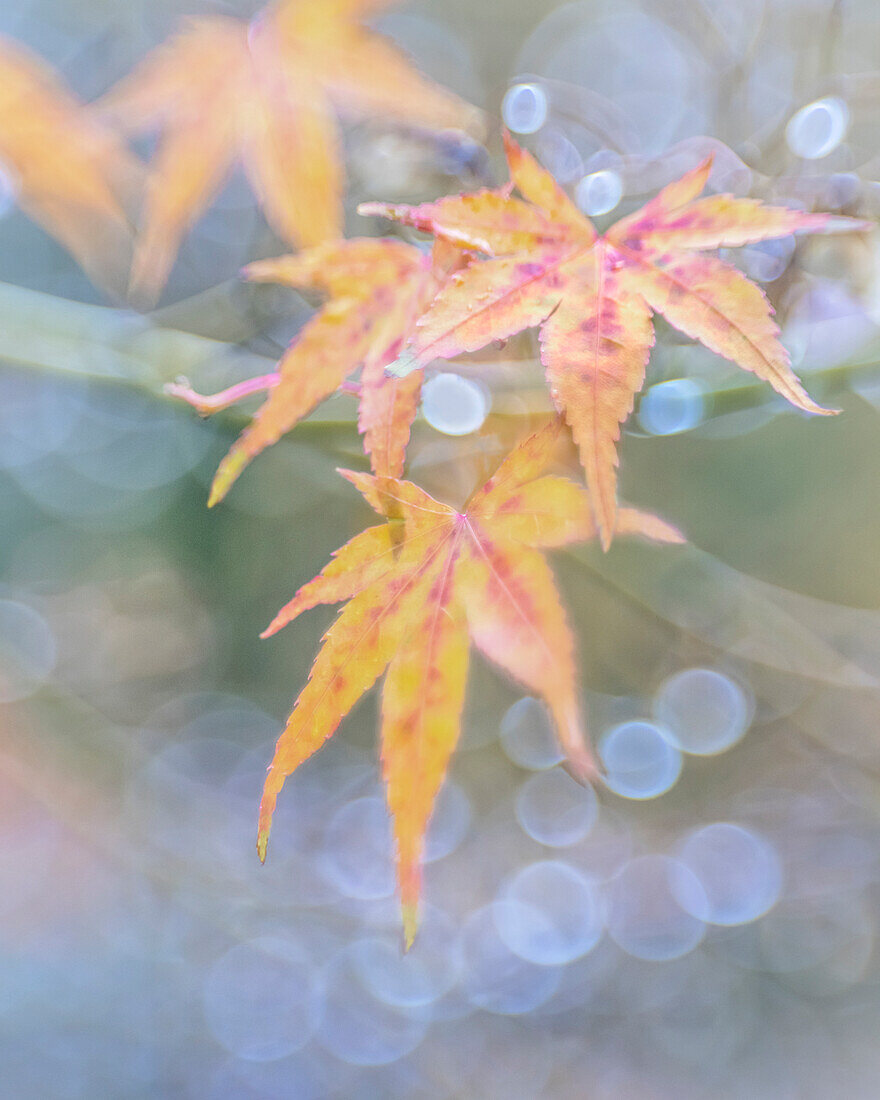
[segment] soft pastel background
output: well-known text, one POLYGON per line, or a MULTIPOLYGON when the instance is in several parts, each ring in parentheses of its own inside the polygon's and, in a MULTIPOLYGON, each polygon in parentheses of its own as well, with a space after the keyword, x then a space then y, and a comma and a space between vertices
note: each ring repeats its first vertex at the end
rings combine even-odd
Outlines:
MULTIPOLYGON (((370 697, 284 791, 265 868, 254 853, 257 797, 274 740, 333 612, 314 612, 268 643, 256 638, 276 610, 368 516, 333 467, 357 460, 357 440, 344 399, 254 463, 221 508, 205 511, 206 484, 242 416, 205 424, 158 393, 162 382, 182 372, 207 389, 266 369, 310 309, 299 297, 234 281, 243 261, 278 251, 240 177, 234 177, 188 240, 159 311, 148 319, 107 307, 65 253, 16 211, 14 180, 0 175, 0 1094, 4 1099, 320 1100, 333 1097, 596 1100, 871 1098, 880 1094, 880 892, 880 392, 877 261, 871 237, 782 242, 738 254, 775 300, 795 363, 814 395, 844 408, 837 419, 808 420, 709 355, 662 331, 647 393, 621 447, 624 496, 681 524, 693 543, 686 550, 618 544, 605 558, 593 547, 553 558, 581 647, 585 704, 618 793, 579 789, 560 767, 542 711, 475 660, 463 740, 431 830, 423 933, 410 956, 402 958, 388 834, 375 758, 375 701, 370 697)), ((873 0, 648 0, 557 4, 541 0, 406 2, 378 21, 429 73, 490 111, 495 174, 500 113, 603 224, 715 147, 717 188, 874 217, 880 207, 880 43, 873 0)), ((45 55, 86 99, 96 96, 172 28, 181 11, 251 13, 250 5, 152 0, 4 0, 0 28, 45 55)), ((440 381, 412 449, 412 476, 455 495, 469 488, 444 462, 500 447, 543 401, 529 340, 513 342, 494 368, 459 365, 468 385, 440 381), (484 417, 483 383, 496 389, 496 408, 479 437, 446 435, 484 417)), ((363 232, 353 207, 364 198, 415 199, 468 185, 487 167, 479 155, 372 125, 348 130, 350 231, 363 232)))

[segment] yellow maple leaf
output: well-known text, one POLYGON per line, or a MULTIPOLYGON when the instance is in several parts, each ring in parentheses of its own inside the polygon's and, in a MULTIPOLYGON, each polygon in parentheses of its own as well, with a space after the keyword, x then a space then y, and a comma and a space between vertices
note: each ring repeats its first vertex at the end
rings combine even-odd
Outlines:
MULTIPOLYGON (((425 829, 459 735, 467 672, 469 639, 495 665, 546 702, 572 771, 587 782, 598 774, 585 734, 578 699, 573 637, 550 569, 541 551, 596 537, 587 489, 566 478, 545 473, 560 434, 558 419, 519 445, 461 510, 437 501, 410 481, 342 471, 386 522, 362 532, 338 551, 325 569, 299 590, 263 635, 275 633, 304 611, 320 604, 348 601, 328 632, 277 746, 265 785, 260 811, 258 850, 264 860, 275 804, 286 778, 330 737, 357 700, 386 672, 382 695, 382 763, 397 849, 397 869, 407 946, 415 937, 425 829)), ((623 507, 617 514, 617 530, 666 542, 683 542, 679 532, 654 516, 623 507)))

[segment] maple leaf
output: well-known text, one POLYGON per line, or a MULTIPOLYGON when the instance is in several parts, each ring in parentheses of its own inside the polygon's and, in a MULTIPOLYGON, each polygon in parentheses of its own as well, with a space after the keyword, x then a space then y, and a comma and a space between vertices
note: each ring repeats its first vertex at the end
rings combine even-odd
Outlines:
MULTIPOLYGON (((322 572, 298 591, 262 636, 272 635, 304 611, 320 604, 348 601, 328 632, 276 747, 260 806, 258 853, 264 860, 274 808, 285 779, 327 740, 360 697, 387 671, 382 692, 381 731, 383 773, 394 824, 398 878, 407 946, 412 943, 416 928, 424 832, 460 732, 470 639, 489 660, 546 702, 573 772, 586 781, 598 774, 585 738, 577 695, 574 642, 552 574, 541 551, 596 536, 587 489, 566 478, 545 474, 560 433, 558 419, 519 445, 461 510, 439 502, 411 482, 341 470, 386 522, 363 531, 339 550, 322 572)), ((683 542, 681 534, 656 517, 623 507, 617 514, 618 530, 669 542, 683 542)))
POLYGON ((18 44, 0 36, 0 161, 20 208, 70 251, 95 282, 114 288, 114 263, 126 264, 130 253, 131 228, 119 195, 138 181, 135 162, 112 134, 104 131, 46 64, 18 44))
POLYGON ((395 360, 420 314, 424 311, 448 272, 459 262, 459 251, 440 244, 431 255, 401 241, 364 238, 321 245, 296 255, 254 263, 244 270, 248 278, 323 291, 329 300, 301 329, 280 361, 278 373, 249 380, 218 395, 198 395, 185 384, 171 384, 167 391, 184 399, 205 415, 215 411, 258 389, 271 389, 270 395, 220 464, 209 494, 209 507, 221 501, 247 464, 343 385, 356 368, 362 368, 356 391, 359 395, 359 427, 375 474, 396 477, 402 475, 406 448, 420 398, 422 371, 416 371, 403 380, 390 377, 384 369, 395 360))
POLYGON ((364 0, 286 0, 261 12, 250 24, 225 16, 190 19, 179 33, 157 49, 100 102, 101 110, 134 133, 158 129, 163 131, 146 197, 143 230, 132 268, 132 293, 154 300, 165 283, 185 231, 203 211, 236 159, 240 159, 271 226, 287 241, 305 247, 341 237, 343 176, 336 111, 437 128, 477 128, 479 111, 421 77, 390 43, 355 20, 385 5, 364 0))
POLYGON ((828 413, 810 398, 791 369, 788 354, 780 342, 772 308, 761 290, 733 266, 706 252, 797 233, 870 228, 870 223, 764 205, 755 200, 724 195, 698 198, 709 177, 711 157, 664 189, 642 209, 619 221, 601 237, 551 176, 529 154, 504 135, 512 183, 503 189, 449 197, 415 207, 370 203, 360 206, 360 213, 383 215, 492 257, 472 263, 451 278, 419 322, 409 349, 392 370, 400 376, 428 361, 473 351, 532 326, 540 326, 541 356, 554 402, 572 429, 594 505, 601 542, 607 550, 615 526, 617 447, 622 424, 632 411, 635 394, 641 389, 654 338, 652 316, 655 311, 684 333, 766 381, 798 408, 815 413, 828 413), (510 195, 514 185, 523 198, 510 195))

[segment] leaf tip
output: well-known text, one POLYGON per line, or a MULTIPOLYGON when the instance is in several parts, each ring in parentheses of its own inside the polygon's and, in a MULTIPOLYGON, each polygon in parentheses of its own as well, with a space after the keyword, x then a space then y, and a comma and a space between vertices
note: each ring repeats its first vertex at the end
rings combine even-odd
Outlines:
POLYGON ((686 535, 677 527, 671 524, 664 524, 663 536, 663 541, 673 545, 686 545, 688 541, 686 535))
POLYGON ((564 762, 564 767, 574 780, 584 787, 592 786, 604 777, 591 752, 587 750, 583 753, 574 753, 569 751, 564 762))
POLYGON ((595 501, 593 510, 598 538, 602 551, 607 553, 611 546, 617 525, 619 512, 617 505, 616 487, 612 481, 611 491, 607 493, 607 487, 600 484, 590 498, 595 501))
POLYGON ((837 215, 826 215, 824 223, 819 229, 831 233, 868 232, 878 227, 870 220, 837 215))
POLYGON ((223 500, 238 477, 249 461, 249 457, 244 451, 233 448, 221 462, 213 480, 209 494, 208 507, 212 508, 223 500))
POLYGON ((283 784, 283 776, 279 781, 278 774, 270 767, 260 805, 258 822, 257 851, 261 863, 265 863, 272 821, 278 792, 283 784))
POLYGON ((655 542, 674 545, 683 545, 687 544, 687 538, 681 530, 653 513, 645 512, 632 508, 621 508, 618 513, 616 534, 639 536, 655 542))
POLYGON ((802 401, 796 406, 804 411, 811 414, 825 417, 841 415, 842 410, 838 408, 829 408, 821 405, 807 397, 806 401, 802 401))
POLYGON ((393 208, 390 204, 374 201, 359 203, 356 209, 359 216, 369 217, 371 216, 389 218, 393 217, 393 208))
MULTIPOLYGON (((511 175, 514 175, 517 162, 522 158, 525 152, 506 127, 502 131, 502 138, 505 155, 511 175)), ((513 186, 513 180, 510 184, 511 190, 513 186)))
POLYGON ((403 902, 401 908, 404 939, 404 951, 408 952, 414 944, 418 929, 418 907, 415 901, 403 902))
POLYGON ((257 851, 261 864, 264 864, 266 859, 268 842, 268 831, 264 831, 261 827, 257 841, 257 851))

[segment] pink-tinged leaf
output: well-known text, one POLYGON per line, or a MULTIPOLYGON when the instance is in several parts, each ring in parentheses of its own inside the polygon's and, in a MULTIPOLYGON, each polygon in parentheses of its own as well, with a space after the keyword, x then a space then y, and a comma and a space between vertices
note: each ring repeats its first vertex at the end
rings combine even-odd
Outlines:
POLYGON ((508 503, 519 488, 533 481, 551 465, 555 456, 561 433, 561 421, 559 417, 553 417, 540 429, 520 443, 515 450, 503 460, 498 468, 471 497, 467 506, 468 513, 490 521, 498 512, 507 509, 508 503))
POLYGON ((384 217, 432 234, 464 248, 475 249, 491 255, 501 255, 559 243, 565 239, 566 231, 533 206, 511 197, 504 192, 486 190, 465 196, 454 196, 418 206, 392 205, 380 203, 363 203, 357 208, 361 215, 384 217))
POLYGON ((834 219, 828 214, 810 214, 781 207, 766 206, 756 200, 723 195, 717 195, 695 201, 675 212, 667 219, 646 230, 631 232, 628 238, 614 236, 625 243, 639 241, 652 251, 663 252, 669 249, 712 249, 724 247, 735 247, 801 232, 826 232, 834 219))
POLYGON ((567 297, 541 328, 541 355, 554 401, 565 417, 577 445, 593 503, 603 548, 608 549, 614 532, 617 502, 616 485, 617 452, 620 428, 632 410, 635 394, 642 388, 645 370, 654 340, 651 314, 642 297, 630 291, 601 244, 593 251, 587 271, 585 261, 574 277, 584 289, 578 296, 567 297))
POLYGON ((351 598, 363 589, 383 577, 394 565, 393 551, 396 545, 389 525, 385 524, 363 531, 334 553, 330 562, 317 576, 299 589, 293 599, 284 606, 260 637, 266 638, 276 633, 291 622, 303 612, 321 604, 340 602, 351 598))
POLYGON ((450 506, 440 503, 418 486, 411 482, 388 477, 383 477, 341 469, 337 471, 361 492, 368 504, 379 514, 391 520, 407 519, 410 524, 417 522, 434 522, 447 523, 457 514, 450 506), (438 517, 434 521, 429 517, 438 517))
POLYGON ((382 759, 388 806, 394 821, 397 868, 406 948, 411 947, 416 933, 424 838, 434 804, 459 736, 468 665, 468 633, 465 619, 454 593, 456 578, 457 540, 453 539, 425 602, 406 639, 389 666, 382 691, 382 759))
POLYGON ((587 744, 577 698, 573 640, 550 569, 538 551, 496 539, 476 520, 469 523, 470 538, 460 571, 460 584, 472 639, 481 652, 519 683, 545 699, 553 717, 557 735, 576 774, 583 780, 596 779, 598 772, 593 756, 587 744))
POLYGON ((258 849, 261 860, 265 858, 275 802, 286 777, 315 752, 333 733, 341 720, 384 671, 409 629, 413 615, 422 607, 437 573, 442 546, 449 541, 449 534, 441 531, 415 560, 402 553, 399 568, 351 598, 325 636, 306 685, 300 695, 278 742, 265 784, 260 809, 258 849))
POLYGON ((288 431, 319 404, 337 390, 355 362, 363 357, 369 345, 369 330, 365 333, 361 317, 351 312, 325 309, 306 324, 279 363, 280 381, 258 412, 253 422, 241 435, 219 466, 211 488, 209 507, 221 501, 249 462, 288 431))
POLYGON ((245 267, 243 274, 251 281, 276 283, 296 288, 320 290, 331 298, 369 299, 377 286, 388 283, 403 282, 429 270, 429 260, 417 249, 400 241, 372 238, 356 238, 348 240, 328 242, 299 253, 255 262, 245 267))
MULTIPOLYGON (((495 537, 521 543, 539 549, 551 549, 598 538, 598 531, 589 494, 585 487, 565 478, 546 474, 515 489, 491 514, 492 529, 495 537)), ((679 543, 686 541, 680 531, 652 514, 625 507, 617 508, 615 535, 640 535, 658 542, 679 543)))
MULTIPOLYGON (((273 624, 272 630, 318 602, 350 600, 325 637, 314 666, 278 743, 261 804, 258 849, 264 859, 275 804, 286 777, 333 733, 344 715, 387 667, 382 700, 382 760, 397 849, 397 865, 406 943, 411 945, 416 929, 424 835, 459 734, 467 673, 468 639, 509 676, 546 700, 573 770, 586 780, 598 776, 580 717, 572 637, 549 566, 531 542, 560 546, 594 532, 585 488, 562 478, 542 475, 553 459, 560 423, 556 420, 518 447, 461 511, 438 501, 410 481, 340 470, 389 523, 369 529, 344 546, 320 575, 302 587, 273 624)), ((621 508, 620 521, 636 532, 674 542, 679 534, 654 517, 621 508)))
POLYGON ((412 425, 418 412, 424 373, 418 370, 401 379, 391 377, 386 373, 387 355, 366 363, 362 374, 358 426, 364 437, 364 448, 370 456, 372 469, 377 475, 398 478, 402 476, 412 425))
MULTIPOLYGON (((554 402, 573 431, 592 498, 601 542, 606 549, 616 528, 617 441, 642 383, 653 340, 651 313, 655 310, 688 335, 770 383, 797 407, 815 413, 827 412, 811 400, 792 371, 763 293, 731 267, 713 258, 690 255, 687 250, 726 247, 801 232, 864 230, 866 222, 766 207, 753 200, 719 196, 698 200, 711 170, 711 158, 669 185, 638 211, 615 224, 601 240, 548 173, 509 137, 505 137, 512 181, 525 201, 552 223, 559 243, 534 245, 505 256, 473 260, 449 280, 420 319, 413 337, 388 370, 400 378, 436 357, 451 359, 538 324, 544 365, 554 402)), ((522 202, 500 190, 486 207, 485 234, 477 220, 483 198, 464 195, 417 207, 386 207, 384 213, 439 235, 457 231, 486 250, 500 225, 506 234, 505 245, 514 243, 517 224, 530 235, 535 221, 522 219, 522 202)))
POLYGON ((664 224, 676 213, 699 196, 707 183, 714 158, 710 155, 696 167, 662 189, 655 197, 634 213, 618 221, 607 234, 608 238, 622 240, 629 237, 638 237, 650 232, 664 224))
POLYGON ((821 407, 811 399, 791 369, 789 355, 778 339, 779 330, 772 317, 772 308, 762 291, 737 269, 711 256, 683 256, 671 260, 665 265, 633 263, 629 276, 631 284, 642 294, 649 305, 685 334, 699 340, 712 351, 732 361, 766 381, 792 404, 808 412, 826 414, 831 411, 821 407))
POLYGON ((350 388, 360 396, 360 429, 375 473, 395 477, 402 475, 407 443, 419 403, 422 377, 420 372, 400 382, 386 376, 386 367, 392 363, 438 284, 437 263, 412 246, 390 240, 358 239, 326 243, 299 254, 251 264, 244 273, 254 281, 273 281, 299 288, 316 289, 330 295, 329 300, 301 329, 280 361, 277 376, 246 380, 217 395, 202 397, 185 385, 175 385, 169 390, 207 415, 248 393, 270 388, 269 397, 218 468, 209 499, 210 506, 222 499, 249 462, 337 391, 350 388), (360 383, 350 383, 350 376, 362 368, 360 383))
POLYGON ((504 137, 505 150, 512 182, 523 197, 542 211, 561 228, 565 229, 572 240, 588 244, 596 240, 596 234, 591 222, 580 211, 562 189, 551 174, 505 132, 504 137))
POLYGON ((557 307, 564 292, 564 277, 560 269, 565 257, 553 252, 537 252, 533 260, 525 261, 518 257, 494 259, 472 264, 452 276, 438 294, 428 312, 419 319, 411 344, 417 363, 427 363, 434 358, 451 358, 463 352, 477 350, 494 340, 505 339, 527 327, 540 323, 557 307))

